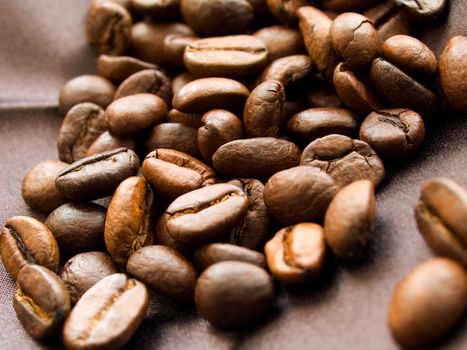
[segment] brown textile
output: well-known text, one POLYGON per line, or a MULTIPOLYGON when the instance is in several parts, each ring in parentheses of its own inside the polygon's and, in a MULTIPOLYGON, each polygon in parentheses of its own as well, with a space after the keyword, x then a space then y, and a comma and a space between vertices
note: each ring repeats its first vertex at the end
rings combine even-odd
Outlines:
MULTIPOLYGON (((398 349, 387 328, 387 306, 396 283, 417 264, 433 256, 416 229, 413 211, 422 181, 437 176, 447 176, 467 187, 467 118, 444 112, 437 115, 429 130, 424 146, 413 158, 396 160, 390 165, 387 179, 380 188, 377 198, 377 225, 372 255, 365 262, 352 266, 343 266, 331 260, 323 277, 318 281, 299 288, 282 288, 273 311, 260 323, 236 332, 226 332, 213 328, 205 321, 197 317, 193 306, 178 305, 165 298, 153 296, 149 314, 141 327, 128 345, 128 349, 284 349, 398 349)), ((26 171, 40 161, 57 158, 55 138, 62 119, 56 107, 59 88, 67 80, 77 75, 95 72, 95 53, 85 44, 83 22, 88 0, 0 0, 0 220, 2 224, 10 216, 24 214, 38 215, 27 208, 20 195, 20 183, 26 171)), ((39 343, 32 340, 22 328, 12 308, 13 283, 0 263, 0 349, 35 349, 60 348, 60 342, 39 343)), ((463 0, 450 0, 450 13, 433 25, 428 25, 422 36, 438 55, 451 35, 467 34, 467 2, 463 0)), ((449 339, 439 346, 444 349, 467 349, 467 321, 464 321, 449 339)))

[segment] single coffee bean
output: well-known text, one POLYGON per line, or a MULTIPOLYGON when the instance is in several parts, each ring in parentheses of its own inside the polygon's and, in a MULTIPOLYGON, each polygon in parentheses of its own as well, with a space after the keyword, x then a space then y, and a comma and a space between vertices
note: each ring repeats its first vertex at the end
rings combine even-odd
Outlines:
POLYGON ((248 208, 248 198, 242 190, 235 186, 227 184, 216 184, 192 191, 181 196, 171 203, 164 214, 166 230, 176 242, 180 242, 183 244, 192 244, 216 239, 228 234, 233 227, 242 219, 248 208))
POLYGON ((328 205, 337 192, 338 189, 332 178, 325 172, 315 168, 306 166, 300 166, 281 171, 272 176, 265 185, 264 192, 264 201, 271 214, 275 217, 282 223, 286 225, 296 224, 302 222, 313 221, 318 220, 323 218, 328 205))
POLYGON ((72 79, 65 84, 60 91, 59 104, 60 109, 65 115, 73 106, 83 102, 91 102, 96 104, 105 109, 112 101, 115 91, 115 86, 108 80, 99 76, 91 75, 83 75, 72 79))
MULTIPOLYGON (((343 106, 341 99, 337 95, 335 91, 331 86, 327 84, 321 83, 308 88, 305 98, 310 107, 319 108, 325 108, 334 107, 339 108, 343 106)), ((295 113, 291 115, 294 115, 308 108, 306 107, 299 110, 295 113)))
POLYGON ((439 75, 441 87, 450 105, 459 112, 467 112, 467 99, 464 97, 467 96, 467 36, 455 36, 449 40, 440 58, 439 75))
POLYGON ((413 111, 405 109, 389 109, 376 111, 368 115, 363 122, 360 128, 360 140, 367 142, 380 156, 405 156, 419 148, 423 141, 425 133, 425 128, 423 120, 419 114, 413 111))
POLYGON ((351 12, 340 14, 332 23, 330 29, 330 35, 332 46, 335 51, 346 63, 350 67, 357 69, 366 67, 377 55, 379 48, 379 40, 378 33, 369 19, 359 14, 351 12))
POLYGON ((285 91, 284 87, 280 81, 268 80, 258 86, 252 91, 247 100, 245 105, 243 117, 246 132, 249 137, 278 137, 281 129, 285 121, 285 112, 284 108, 285 100, 285 91))
POLYGON ((151 245, 140 249, 130 256, 127 265, 127 269, 128 273, 134 276, 151 288, 157 292, 177 300, 192 300, 198 275, 191 262, 180 253, 174 249, 160 245, 151 245))
POLYGON ((296 86, 299 82, 303 81, 310 76, 314 65, 311 59, 308 55, 294 55, 280 58, 270 63, 264 70, 259 80, 260 83, 270 80, 275 80, 281 82, 284 87, 288 88, 296 86))
POLYGON ((223 261, 215 264, 206 269, 202 274, 198 280, 195 291, 195 301, 197 310, 200 315, 214 325, 221 328, 233 328, 245 325, 257 319, 267 311, 272 304, 275 294, 273 282, 268 273, 263 269, 255 265, 244 262, 236 261, 223 261))
POLYGON ((264 185, 259 181, 255 179, 238 179, 229 181, 229 183, 242 189, 248 197, 249 205, 246 213, 242 220, 231 230, 229 241, 232 244, 252 249, 262 249, 263 246, 269 235, 269 231, 271 223, 271 217, 265 204, 263 199, 264 185))
POLYGON ((144 16, 149 16, 152 18, 163 20, 167 20, 169 18, 176 18, 179 16, 180 12, 179 8, 180 4, 180 0, 131 0, 131 9, 135 11, 135 12, 144 16))
POLYGON ((294 226, 290 226, 280 230, 276 234, 265 246, 265 253, 268 266, 272 274, 283 283, 291 284, 307 282, 317 277, 322 270, 324 265, 326 252, 326 246, 323 228, 320 225, 312 223, 302 223, 294 226))
POLYGON ((441 14, 446 6, 447 0, 416 0, 418 1, 410 0, 392 0, 401 11, 409 18, 415 21, 429 21, 441 14))
POLYGON ((341 13, 342 12, 360 12, 365 10, 379 2, 381 0, 323 0, 323 7, 327 10, 329 10, 341 13))
POLYGON ((144 176, 154 189, 155 191, 172 200, 187 192, 216 183, 216 177, 214 172, 210 167, 187 154, 175 150, 167 149, 158 149, 148 154, 145 159, 142 166, 142 172, 144 176))
POLYGON ((425 183, 422 188, 420 199, 415 210, 415 216, 419 230, 430 247, 435 253, 444 256, 449 257, 467 266, 467 229, 465 223, 467 219, 467 191, 457 183, 447 178, 436 178, 425 183))
POLYGON ((27 204, 32 208, 46 214, 49 213, 62 204, 66 202, 64 198, 55 187, 55 179, 59 172, 68 166, 68 164, 57 160, 49 160, 39 163, 28 171, 22 181, 21 186, 21 191, 22 197, 27 204))
POLYGON ((448 258, 434 258, 421 264, 411 271, 398 285, 393 295, 389 308, 388 322, 393 336, 401 346, 406 347, 426 348, 442 338, 461 318, 467 306, 467 276, 464 268, 448 258))
POLYGON ((256 138, 232 141, 220 147, 213 156, 213 166, 220 174, 230 177, 266 179, 279 171, 298 165, 300 154, 300 150, 294 143, 284 140, 264 137, 266 138, 256 138))
POLYGON ((86 102, 75 105, 71 108, 66 115, 61 126, 57 139, 58 152, 60 160, 68 163, 72 163, 85 157, 87 150, 97 138, 102 133, 107 130, 107 123, 104 116, 104 110, 99 106, 93 103, 86 102))
POLYGON ((380 44, 382 44, 389 38, 395 35, 410 35, 411 31, 411 23, 404 15, 399 12, 397 7, 391 2, 384 2, 374 7, 363 13, 363 15, 371 21, 377 30, 379 37, 380 44))
POLYGON ((59 246, 62 255, 74 255, 83 252, 102 249, 104 244, 104 227, 107 208, 94 203, 66 203, 54 210, 47 218, 45 224, 50 230, 54 236, 59 246))
POLYGON ((324 223, 324 229, 326 241, 336 256, 344 260, 350 260, 357 259, 363 256, 373 233, 376 217, 374 185, 370 180, 360 180, 350 184, 340 190, 330 203, 326 212, 324 223))
POLYGON ((155 205, 153 193, 149 185, 143 178, 135 176, 125 180, 119 185, 114 194, 108 208, 105 224, 104 237, 107 250, 115 262, 120 266, 125 267, 129 256, 142 247, 151 244, 153 240, 155 205))
POLYGON ((150 69, 159 70, 158 66, 154 64, 140 60, 136 58, 128 56, 111 56, 103 54, 98 57, 97 63, 97 67, 100 75, 107 79, 108 79, 117 83, 121 82, 126 79, 130 76, 140 71, 150 69))
POLYGON ((186 47, 195 41, 201 39, 197 36, 191 35, 176 34, 166 36, 164 43, 164 54, 167 60, 172 64, 180 68, 186 68, 183 58, 186 47))
POLYGON ((269 54, 269 62, 270 62, 283 57, 302 54, 306 53, 303 41, 299 31, 282 25, 275 25, 266 27, 260 29, 252 35, 264 42, 269 54))
POLYGON ((61 271, 60 276, 70 296, 71 305, 74 305, 81 297, 85 292, 102 279, 110 275, 118 272, 117 266, 114 264, 109 255, 103 252, 93 251, 82 253, 74 256, 66 262, 61 271))
POLYGON ((111 151, 120 148, 128 148, 134 150, 135 148, 135 143, 133 139, 129 137, 121 137, 113 135, 110 131, 105 131, 93 142, 86 152, 86 157, 100 153, 111 151))
POLYGON ((130 44, 131 36, 132 18, 126 8, 114 2, 95 2, 91 4, 86 20, 86 29, 87 39, 90 45, 94 46, 102 54, 119 55, 126 51, 130 44))
POLYGON ((173 96, 177 95, 181 88, 190 82, 198 79, 198 77, 197 77, 192 74, 188 72, 184 72, 175 76, 172 81, 172 94, 173 96))
POLYGON ((318 139, 310 143, 303 151, 300 164, 318 168, 328 173, 334 180, 338 187, 343 187, 357 180, 367 179, 372 181, 376 187, 383 180, 385 173, 384 166, 381 160, 372 148, 366 142, 358 140, 354 140, 346 136, 342 135, 332 134, 318 139))
POLYGON ((199 113, 187 113, 181 112, 175 109, 171 109, 168 113, 166 120, 167 123, 179 123, 189 127, 198 128, 201 126, 201 118, 203 114, 199 113))
POLYGON ((277 19, 282 22, 288 23, 293 23, 297 21, 297 12, 300 7, 304 6, 309 5, 309 0, 290 0, 286 1, 278 0, 266 0, 269 10, 273 16, 277 19))
POLYGON ((201 124, 197 132, 198 144, 201 153, 204 159, 208 164, 212 164, 212 157, 219 147, 231 141, 243 138, 243 126, 241 120, 234 114, 226 110, 214 109, 203 115, 201 119, 201 124))
POLYGON ((193 257, 194 262, 197 268, 202 271, 214 264, 225 261, 240 261, 256 265, 262 268, 266 268, 266 262, 265 257, 262 253, 246 248, 237 246, 232 244, 218 243, 213 243, 204 246, 196 250, 193 257))
POLYGON ((230 77, 235 78, 247 77, 256 74, 265 66, 268 60, 268 52, 266 46, 261 40, 249 35, 237 35, 233 36, 217 37, 201 39, 193 42, 188 45, 184 52, 184 62, 188 70, 193 74, 200 76, 230 77))
POLYGON ((305 43, 306 48, 313 62, 315 63, 318 70, 324 74, 326 78, 331 78, 334 70, 338 63, 338 58, 332 49, 330 35, 330 29, 332 21, 325 13, 311 6, 305 6, 300 8, 297 12, 299 20, 299 27, 305 43))
POLYGON ((242 107, 244 104, 249 94, 249 90, 242 84, 234 80, 223 78, 205 78, 198 79, 188 83, 180 89, 178 93, 174 96, 173 105, 177 110, 188 113, 194 113, 205 112, 213 109, 220 108, 226 109, 242 107))
POLYGON ((158 125, 157 125, 151 130, 146 139, 146 151, 149 152, 159 148, 172 149, 188 154, 196 158, 201 158, 200 151, 198 145, 197 132, 197 128, 187 126, 180 123, 163 123, 158 125))
POLYGON ((312 108, 301 112, 292 117, 287 123, 286 128, 288 134, 297 138, 301 141, 307 144, 316 139, 331 134, 341 134, 351 136, 354 134, 357 128, 357 121, 355 116, 350 112, 341 108, 327 107, 329 108, 312 108))
POLYGON ((16 292, 13 298, 13 306, 18 318, 27 332, 35 339, 45 339, 53 337, 59 333, 61 327, 70 310, 70 297, 64 285, 57 275, 48 269, 38 265, 30 265, 22 268, 18 275, 16 292))
POLYGON ((149 303, 147 290, 143 283, 119 273, 106 277, 98 282, 85 293, 73 308, 65 322, 63 333, 64 342, 67 348, 79 350, 90 349, 118 349, 123 347, 134 333, 144 318, 149 303))
POLYGON ((2 229, 0 236, 0 253, 5 269, 15 281, 18 274, 22 267, 31 264, 41 265, 53 271, 57 269, 60 259, 59 247, 53 235, 47 227, 39 221, 31 217, 23 216, 16 216, 8 219, 2 229))
POLYGON ((150 69, 140 71, 132 75, 122 82, 115 94, 114 101, 123 97, 138 94, 147 93, 155 95, 161 98, 168 106, 171 105, 172 93, 171 82, 166 73, 161 70, 150 69))
POLYGON ((254 19, 254 7, 246 0, 180 0, 180 8, 184 21, 199 34, 202 36, 216 36, 243 33, 249 29, 254 19))
POLYGON ((156 124, 163 122, 168 112, 166 103, 158 96, 148 93, 142 93, 123 97, 115 101, 105 110, 105 118, 112 133, 118 136, 123 136, 132 134, 147 129, 156 124))
POLYGON ((96 199, 111 195, 118 185, 125 179, 136 174, 139 168, 139 160, 134 151, 124 148, 120 148, 115 150, 94 155, 85 158, 68 166, 57 175, 56 182, 56 187, 63 196, 71 200, 84 201, 96 199))

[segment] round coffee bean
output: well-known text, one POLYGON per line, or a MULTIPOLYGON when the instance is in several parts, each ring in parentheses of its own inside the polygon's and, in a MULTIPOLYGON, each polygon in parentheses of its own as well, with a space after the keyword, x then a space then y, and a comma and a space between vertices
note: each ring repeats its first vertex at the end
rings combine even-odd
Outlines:
POLYGON ((175 109, 171 109, 168 114, 166 119, 167 123, 179 123, 189 127, 198 128, 201 126, 201 118, 203 114, 199 113, 187 113, 181 112, 175 109))
POLYGON ((204 318, 217 327, 226 328, 232 328, 241 326, 257 319, 268 310, 273 301, 275 292, 272 279, 265 270, 252 264, 236 261, 225 261, 213 265, 204 271, 198 280, 195 291, 195 300, 198 313, 204 318))
POLYGON ((267 207, 273 216, 277 218, 281 223, 288 225, 315 220, 323 218, 327 207, 329 203, 335 195, 338 189, 332 178, 325 172, 315 168, 306 166, 299 166, 279 172, 272 176, 265 185, 264 192, 264 200, 267 207))
POLYGON ((169 18, 175 18, 179 16, 180 12, 179 8, 180 4, 180 0, 131 0, 131 7, 135 12, 140 14, 144 16, 149 16, 156 19, 165 20, 169 18))
POLYGON ((105 131, 93 142, 86 152, 86 157, 100 153, 111 151, 120 148, 128 148, 134 150, 135 148, 135 144, 132 138, 126 137, 120 137, 113 135, 110 131, 105 131))
POLYGON ((447 2, 447 0, 420 0, 416 1, 412 0, 392 0, 392 2, 396 4, 407 17, 415 21, 428 21, 433 19, 443 12, 447 2))
POLYGON ((129 340, 143 320, 148 306, 148 292, 143 283, 133 279, 129 279, 126 275, 118 273, 109 276, 99 281, 84 294, 72 310, 66 320, 63 331, 63 339, 67 348, 79 350, 90 349, 118 349, 123 347, 129 340))
POLYGON ((394 338, 401 346, 408 347, 426 348, 444 336, 460 320, 467 306, 467 276, 464 268, 448 258, 434 258, 419 265, 406 276, 398 285, 393 295, 389 308, 389 325, 394 338))
POLYGON ((360 180, 350 184, 340 190, 330 203, 325 215, 324 228, 326 241, 335 255, 344 260, 350 260, 357 259, 363 255, 372 235, 375 225, 376 215, 374 185, 370 180, 360 180))
POLYGON ((60 161, 52 160, 48 160, 40 163, 35 166, 28 171, 22 181, 21 186, 21 193, 24 200, 30 207, 43 213, 48 214, 66 201, 58 191, 55 186, 55 179, 59 172, 68 166, 68 164, 60 161))
POLYGON ((111 56, 102 54, 98 58, 97 63, 97 67, 100 75, 109 80, 119 83, 126 79, 133 74, 143 70, 152 69, 156 70, 159 68, 157 65, 143 61, 133 57, 127 56, 111 56))
POLYGON ((374 112, 367 116, 363 122, 360 129, 360 139, 366 142, 379 154, 383 156, 405 156, 419 148, 423 141, 425 133, 425 128, 423 120, 420 115, 413 111, 405 109, 388 109, 374 112))
POLYGON ((45 339, 53 337, 59 333, 62 325, 70 310, 70 297, 65 287, 56 274, 44 267, 37 265, 30 265, 22 268, 18 275, 16 292, 13 298, 13 306, 18 318, 27 332, 35 339, 45 339))
POLYGON ((275 25, 266 27, 260 29, 253 34, 254 37, 263 41, 269 53, 269 60, 270 62, 283 57, 302 54, 306 52, 300 32, 294 29, 281 25, 275 25))
POLYGON ((280 81, 285 88, 289 88, 304 80, 312 74, 313 63, 311 59, 308 55, 294 55, 280 58, 270 63, 264 70, 259 80, 260 83, 270 80, 280 81))
POLYGON ((363 13, 363 15, 371 21, 377 30, 379 37, 380 44, 382 44, 389 38, 395 35, 410 35, 411 31, 411 23, 403 14, 399 12, 397 7, 392 2, 384 2, 363 13))
POLYGON ((178 300, 192 300, 198 275, 191 262, 176 250, 162 245, 153 245, 144 247, 140 249, 130 256, 127 265, 127 269, 128 273, 134 276, 151 288, 157 292, 178 300))
POLYGON ((360 12, 365 10, 377 3, 380 0, 323 0, 323 7, 327 10, 338 12, 360 12))
POLYGON ((286 1, 278 0, 266 0, 269 10, 275 18, 282 22, 288 22, 292 23, 297 21, 297 12, 300 7, 304 6, 309 5, 309 0, 290 0, 286 1))
POLYGON ((0 236, 0 253, 5 269, 15 281, 18 274, 22 267, 32 264, 42 265, 55 272, 59 264, 60 258, 59 248, 53 235, 47 227, 39 221, 31 217, 23 216, 16 216, 8 219, 2 229, 0 236))
POLYGON ((162 148, 176 150, 190 155, 196 158, 201 158, 200 151, 198 145, 197 128, 187 126, 180 123, 163 123, 155 126, 149 133, 146 140, 146 151, 150 152, 156 149, 162 148))
POLYGON ((109 255, 103 252, 91 251, 76 255, 67 261, 61 270, 60 277, 64 284, 70 296, 71 303, 74 304, 78 301, 85 292, 102 279, 110 275, 118 272, 117 266, 114 264, 109 255))
POLYGON ((164 54, 167 60, 172 64, 180 68, 186 69, 186 67, 183 58, 185 49, 192 43, 200 39, 198 36, 190 35, 177 34, 173 34, 167 36, 164 41, 164 54))

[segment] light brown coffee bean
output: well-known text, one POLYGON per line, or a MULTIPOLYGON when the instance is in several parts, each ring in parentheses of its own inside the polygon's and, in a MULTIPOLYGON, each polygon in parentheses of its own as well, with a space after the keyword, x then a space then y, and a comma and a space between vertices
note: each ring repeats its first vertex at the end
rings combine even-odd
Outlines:
POLYGON ((157 125, 151 130, 147 136, 145 145, 147 152, 151 152, 156 149, 162 148, 171 149, 185 153, 196 158, 201 158, 201 154, 198 146, 197 133, 197 128, 192 127, 179 123, 163 123, 158 125, 157 125))
POLYGON ((252 35, 264 42, 269 54, 269 62, 270 62, 283 57, 302 54, 306 52, 300 32, 292 28, 281 25, 275 25, 266 27, 260 29, 254 33, 252 35))
POLYGON ((108 79, 117 83, 121 82, 126 79, 133 74, 138 72, 142 70, 151 69, 160 69, 157 65, 147 62, 138 59, 130 56, 112 56, 103 54, 98 57, 97 63, 97 67, 100 75, 107 79, 108 79))
POLYGON ((126 148, 130 149, 135 150, 135 143, 133 139, 129 137, 119 137, 115 135, 108 131, 105 131, 93 142, 86 152, 86 157, 100 153, 111 151, 120 148, 126 148))
POLYGON ((281 82, 286 89, 296 86, 299 82, 304 81, 307 77, 311 76, 312 70, 314 66, 313 62, 308 55, 294 55, 292 56, 288 56, 277 59, 270 63, 264 70, 259 79, 259 83, 261 83, 270 80, 275 80, 281 82))

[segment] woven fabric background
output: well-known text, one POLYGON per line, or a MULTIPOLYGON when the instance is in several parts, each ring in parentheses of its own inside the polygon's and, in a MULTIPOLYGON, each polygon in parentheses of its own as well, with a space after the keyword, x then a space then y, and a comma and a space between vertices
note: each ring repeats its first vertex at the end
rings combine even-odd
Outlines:
MULTIPOLYGON (((158 296, 152 296, 150 311, 142 325, 128 345, 127 349, 278 349, 397 349, 387 327, 387 307, 396 283, 416 265, 433 256, 416 229, 413 212, 421 184, 426 180, 436 176, 447 176, 467 187, 467 117, 443 111, 429 126, 426 142, 420 151, 410 159, 398 159, 388 165, 388 175, 377 196, 378 215, 372 254, 367 260, 357 265, 347 266, 331 263, 320 279, 306 286, 282 289, 273 310, 259 324, 234 332, 219 331, 197 317, 193 305, 180 305, 158 296)), ((26 171, 40 161, 57 158, 55 138, 62 119, 56 107, 58 91, 64 82, 77 75, 95 72, 95 53, 85 44, 83 23, 88 0, 0 0, 0 220, 2 224, 10 216, 24 214, 44 218, 27 208, 20 196, 20 183, 26 171)), ((39 343, 32 340, 22 328, 12 308, 14 284, 0 263, 0 349, 60 349, 60 342, 39 343)), ((467 35, 467 2, 463 0, 451 0, 448 13, 435 23, 426 26, 420 35, 438 55, 451 35, 467 35)), ((467 320, 459 325, 450 338, 438 346, 443 349, 467 349, 467 320)))

